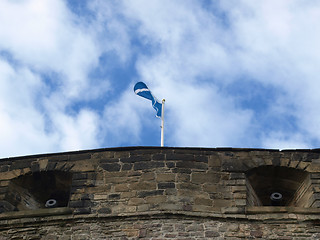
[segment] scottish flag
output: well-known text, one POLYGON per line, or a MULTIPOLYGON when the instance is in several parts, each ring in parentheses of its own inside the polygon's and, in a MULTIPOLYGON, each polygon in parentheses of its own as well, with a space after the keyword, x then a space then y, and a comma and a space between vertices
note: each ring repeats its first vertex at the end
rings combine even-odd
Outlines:
POLYGON ((157 117, 161 118, 162 112, 162 103, 161 103, 156 99, 148 88, 145 83, 141 82, 139 82, 135 84, 134 89, 135 94, 139 95, 139 96, 143 97, 152 101, 152 105, 154 109, 155 109, 157 113, 156 114, 157 117))

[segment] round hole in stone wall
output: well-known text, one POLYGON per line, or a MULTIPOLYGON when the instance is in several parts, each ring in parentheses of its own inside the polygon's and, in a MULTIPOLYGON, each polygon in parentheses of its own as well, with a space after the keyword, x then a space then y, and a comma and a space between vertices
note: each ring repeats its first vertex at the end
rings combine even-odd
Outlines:
POLYGON ((49 199, 55 199, 56 203, 53 207, 63 207, 67 206, 69 201, 70 191, 72 179, 72 174, 68 172, 56 171, 46 171, 42 172, 38 172, 31 174, 21 176, 17 178, 11 180, 5 198, 6 201, 15 206, 17 210, 25 210, 32 209, 45 208, 45 205, 49 199))
MULTIPOLYGON (((304 205, 304 203, 300 201, 295 201, 297 192, 298 194, 302 194, 306 191, 301 190, 301 187, 307 178, 308 174, 307 172, 293 168, 276 166, 262 166, 249 170, 246 174, 250 191, 247 192, 249 198, 257 198, 254 202, 264 206, 271 206, 304 205), (277 199, 273 199, 270 197, 276 193, 279 193, 279 197, 281 193, 281 198, 277 199)), ((299 196, 299 199, 302 199, 302 196, 299 196)))

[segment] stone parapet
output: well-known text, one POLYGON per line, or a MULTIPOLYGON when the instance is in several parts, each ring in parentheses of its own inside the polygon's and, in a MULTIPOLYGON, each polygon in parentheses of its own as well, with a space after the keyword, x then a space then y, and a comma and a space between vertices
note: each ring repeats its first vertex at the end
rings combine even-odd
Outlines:
POLYGON ((179 238, 184 239, 196 237, 229 239, 263 237, 267 239, 277 232, 274 222, 279 221, 279 229, 286 232, 288 222, 298 230, 296 234, 290 232, 291 239, 305 236, 312 239, 318 234, 307 229, 301 233, 299 229, 311 225, 318 226, 320 214, 320 150, 291 150, 285 151, 258 149, 227 149, 147 147, 129 147, 126 148, 102 149, 1 159, 0 165, 0 235, 5 239, 23 233, 44 223, 42 230, 45 237, 51 230, 64 236, 83 234, 90 239, 114 236, 115 239, 123 237, 132 238, 179 238), (269 200, 269 194, 278 191, 283 197, 279 203, 269 200), (75 229, 78 225, 89 229, 87 233, 75 229), (228 224, 239 231, 238 235, 231 233, 228 224), (150 231, 149 222, 159 226, 150 231), (12 228, 26 227, 16 232, 12 228), (63 232, 67 226, 73 230, 63 232), (48 207, 48 201, 56 204, 48 207))

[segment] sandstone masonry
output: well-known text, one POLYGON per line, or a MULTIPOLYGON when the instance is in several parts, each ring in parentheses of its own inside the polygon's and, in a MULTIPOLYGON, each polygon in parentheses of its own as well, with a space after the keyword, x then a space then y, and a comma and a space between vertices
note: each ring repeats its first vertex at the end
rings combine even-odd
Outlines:
POLYGON ((312 150, 289 150, 285 151, 256 149, 163 148, 157 147, 129 147, 125 148, 102 149, 11 158, 0 160, 0 239, 256 239, 320 239, 320 151, 316 149, 312 150), (281 199, 272 200, 269 196, 273 193, 281 194, 281 199))

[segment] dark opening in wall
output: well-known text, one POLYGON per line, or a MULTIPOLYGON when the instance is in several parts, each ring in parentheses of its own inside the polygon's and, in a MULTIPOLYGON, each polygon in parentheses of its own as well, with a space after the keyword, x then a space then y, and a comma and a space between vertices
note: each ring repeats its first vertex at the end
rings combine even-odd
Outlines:
POLYGON ((21 176, 10 181, 6 195, 4 200, 9 204, 14 207, 14 210, 27 210, 43 208, 56 207, 67 207, 69 200, 71 183, 72 179, 72 174, 67 172, 53 171, 48 171, 46 172, 38 172, 28 175, 21 176))
POLYGON ((308 172, 288 167, 270 166, 262 166, 250 170, 246 173, 247 181, 247 206, 285 206, 308 207, 310 206, 310 200, 312 193, 311 186, 308 172))

